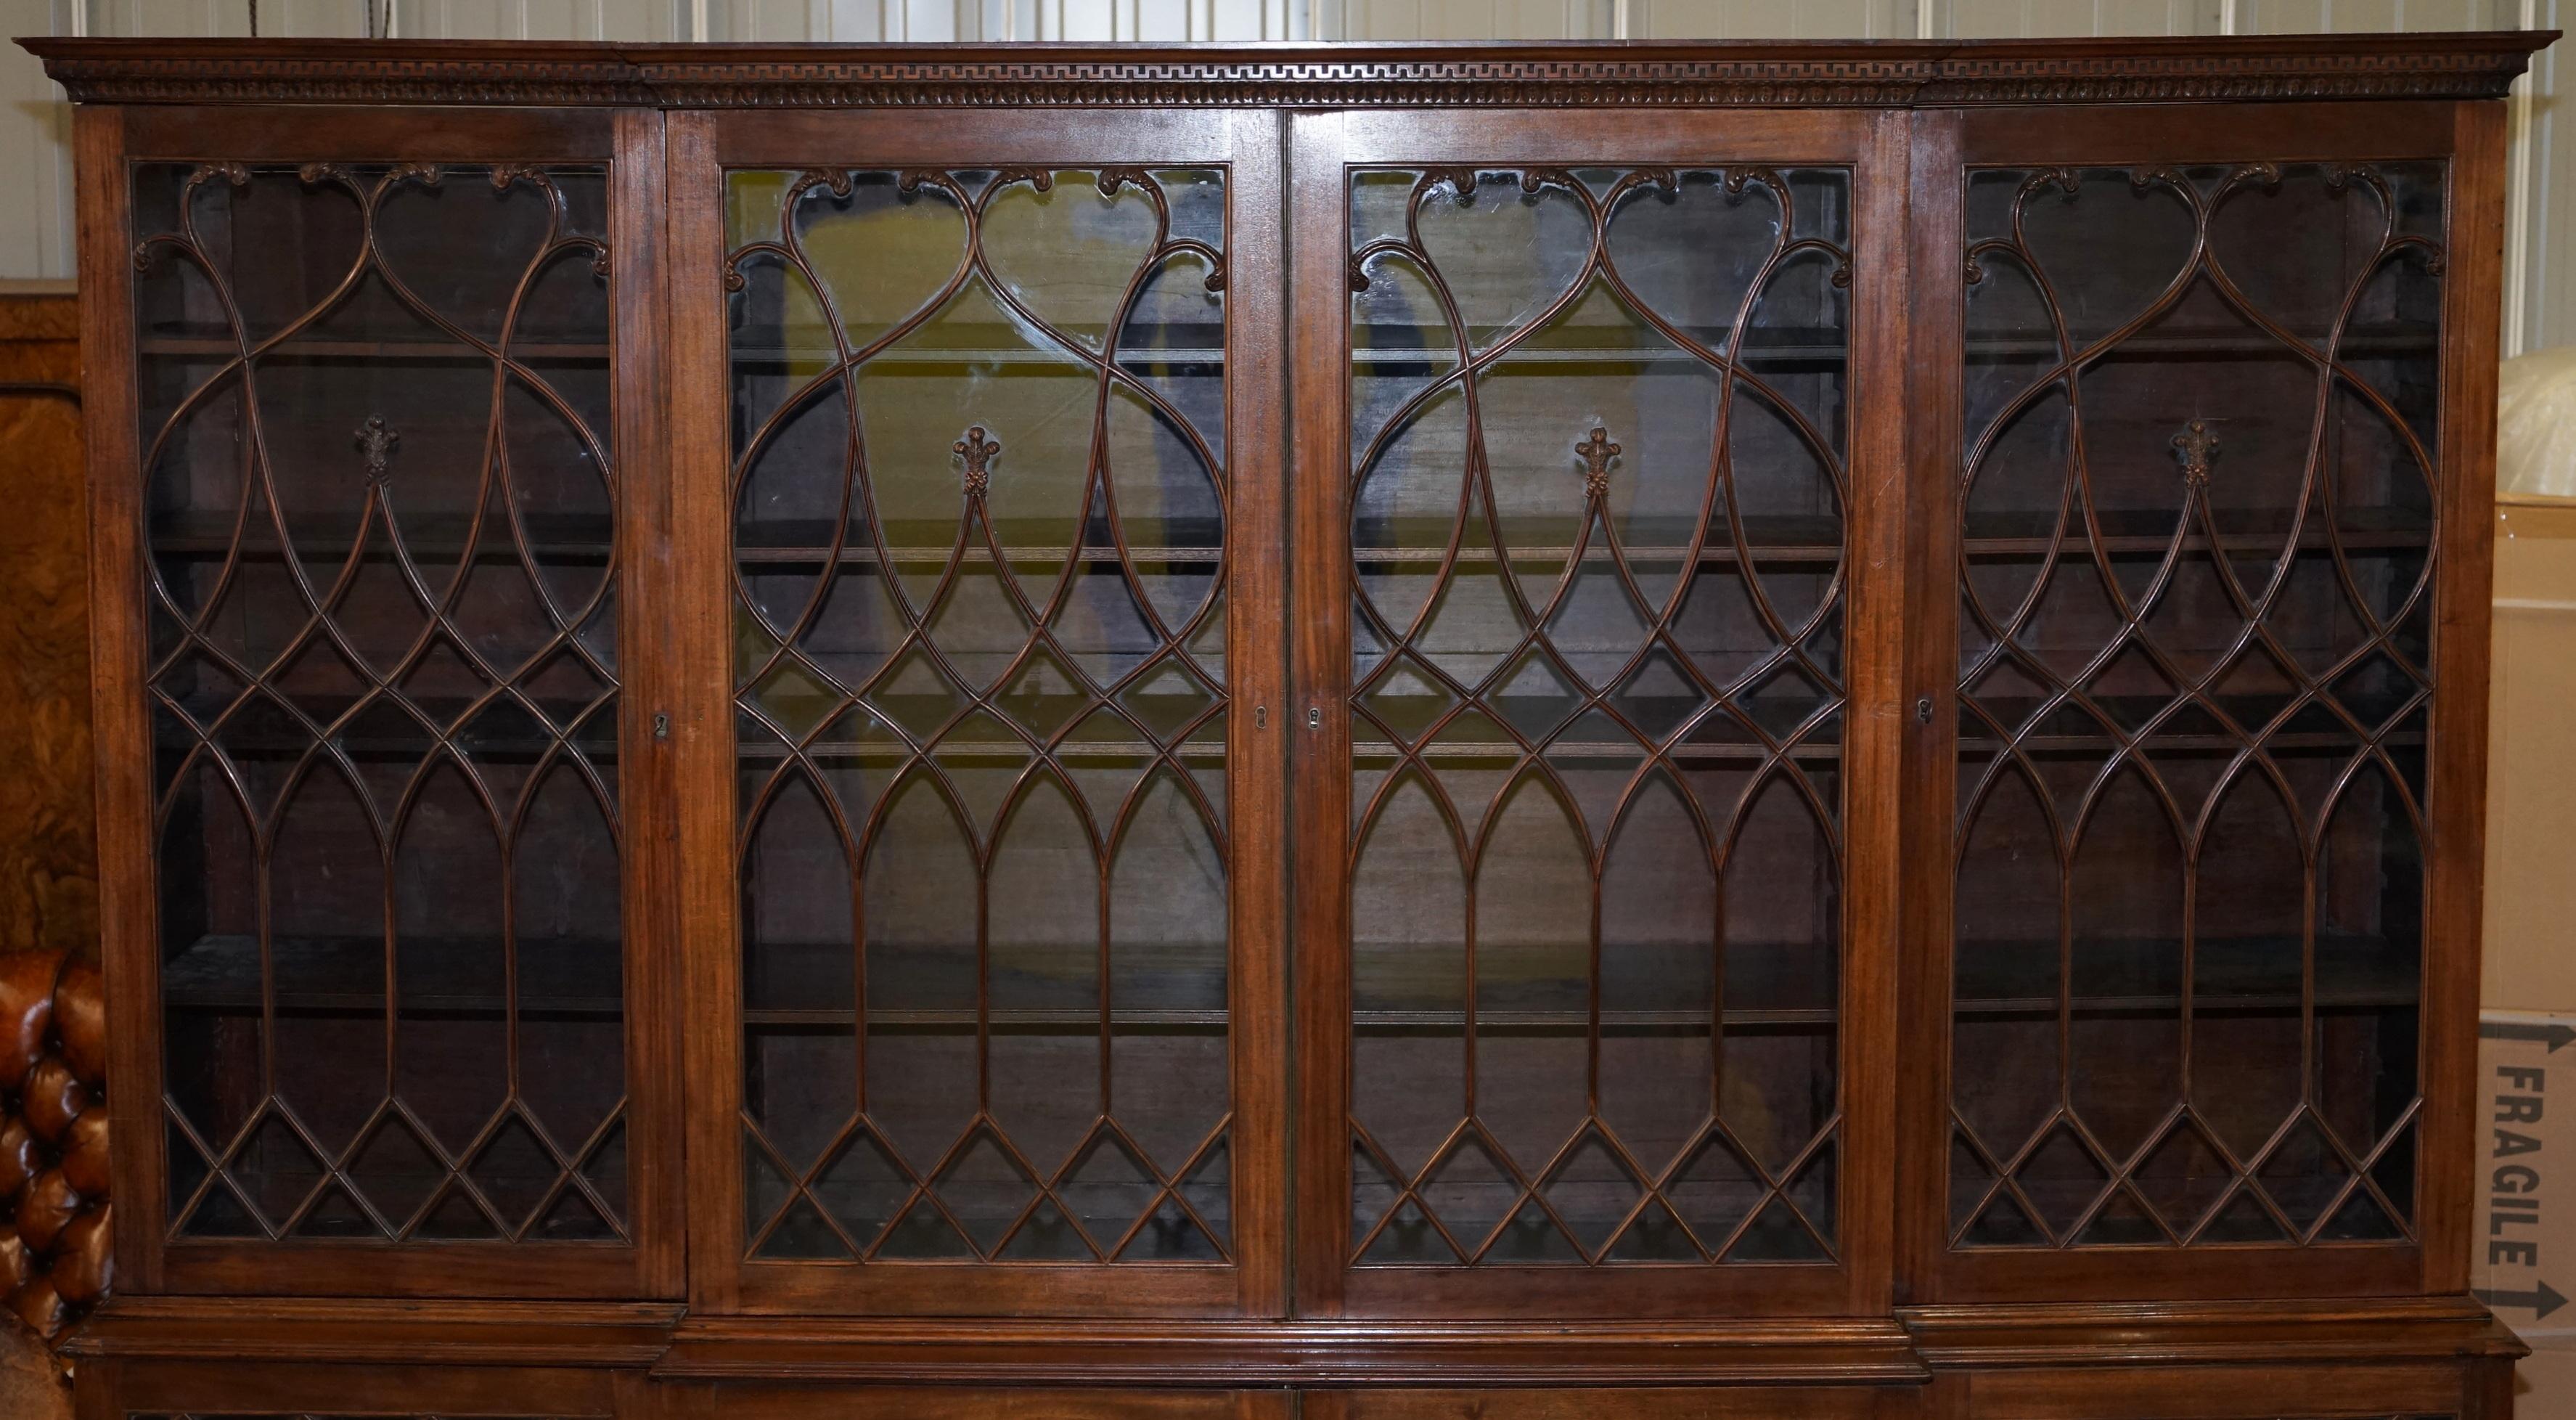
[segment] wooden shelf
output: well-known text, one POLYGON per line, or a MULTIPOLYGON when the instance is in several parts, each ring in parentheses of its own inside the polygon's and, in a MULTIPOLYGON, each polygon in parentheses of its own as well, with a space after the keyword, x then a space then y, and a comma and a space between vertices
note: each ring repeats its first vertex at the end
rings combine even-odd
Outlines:
MULTIPOLYGON (((951 556, 951 546, 951 545, 895 547, 882 556, 872 545, 849 545, 836 552, 827 545, 735 547, 735 561, 746 568, 809 567, 827 564, 944 567, 951 556)), ((1076 553, 1064 547, 1005 546, 1000 561, 1015 567, 1059 567, 1071 560, 1087 565, 1119 566, 1119 556, 1114 548, 1090 547, 1076 553)), ((1142 567, 1191 565, 1212 567, 1224 559, 1224 550, 1216 546, 1182 547, 1130 545, 1128 559, 1142 567)), ((996 560, 989 549, 970 543, 959 560, 966 565, 992 565, 996 560)))
MULTIPOLYGON (((881 352, 862 361, 861 374, 879 369, 938 368, 965 365, 1037 365, 1058 367, 1070 374, 1093 375, 1094 366, 1065 350, 1022 346, 908 348, 881 352)), ((827 344, 785 346, 735 344, 728 348, 729 367, 738 376, 749 366, 833 366, 841 359, 839 350, 827 344)), ((1221 376, 1226 355, 1221 348, 1121 347, 1114 360, 1120 369, 1199 367, 1209 376, 1221 376)))
MULTIPOLYGON (((1490 1030, 1512 1033, 1580 1033, 1587 1029, 1592 1016, 1581 1011, 1479 1010, 1475 1018, 1479 1033, 1490 1030)), ((1711 1012, 1682 1010, 1604 1010, 1598 1018, 1606 1033, 1667 1033, 1675 1029, 1708 1028, 1711 1012)), ((1352 1028, 1361 1032, 1431 1028, 1463 1029, 1466 1018, 1463 1011, 1353 1011, 1352 1028)), ((1833 1025, 1840 1019, 1838 1010, 1821 1009, 1727 1009, 1718 1014, 1723 1025, 1833 1025)))
MULTIPOLYGON (((2094 358, 2093 363, 2145 356, 2232 356, 2279 354, 2305 360, 2267 335, 2236 328, 2202 330, 2161 330, 2133 335, 2094 358)), ((1519 364, 1614 363, 1709 363, 1698 353, 1670 345, 1525 346, 1516 347, 1488 370, 1519 364)), ((1849 341, 1819 328, 1766 330, 1750 336, 1736 357, 1748 363, 1842 361, 1849 359, 1849 341)), ((1409 344, 1369 343, 1369 332, 1418 332, 1424 328, 1399 322, 1353 322, 1351 358, 1356 365, 1393 362, 1455 364, 1455 347, 1419 339, 1409 344)), ((2438 350, 2438 333, 2429 327, 2378 325, 2349 329, 2336 350, 2345 359, 2431 354, 2438 350)), ((1962 342, 1967 359, 2036 358, 2053 362, 2061 354, 2055 333, 2040 327, 1973 332, 1962 342)), ((1724 350, 1731 329, 1702 327, 1687 332, 1710 349, 1724 350)), ((1481 351, 1511 331, 1492 328, 1471 332, 1470 349, 1481 351)), ((1559 338, 1570 340, 1591 327, 1559 327, 1559 338)), ((1603 326, 1602 334, 1627 333, 1632 327, 1603 326)))
MULTIPOLYGON (((615 532, 608 518, 536 516, 523 519, 530 537, 527 551, 542 562, 564 564, 606 563, 614 548, 615 532)), ((154 557, 225 558, 234 552, 234 520, 229 513, 194 512, 155 518, 146 540, 154 557)), ((405 548, 416 563, 451 567, 464 556, 469 518, 408 514, 397 519, 405 548)), ((356 545, 358 529, 353 519, 289 519, 294 558, 310 565, 344 565, 356 545)), ((516 562, 521 554, 508 522, 487 519, 473 547, 476 562, 516 562)), ((246 561, 281 562, 289 553, 276 544, 275 524, 262 515, 246 532, 240 555, 246 561)), ((394 547, 380 523, 369 525, 366 562, 392 564, 394 547)))
MULTIPOLYGON (((1050 756, 1066 762, 1137 759, 1164 753, 1164 747, 1139 740, 1102 741, 1084 740, 1059 743, 1050 756)), ((895 764, 916 758, 915 752, 897 744, 868 741, 829 740, 812 743, 805 751, 809 758, 859 760, 895 764)), ((940 740, 930 753, 944 760, 984 757, 1007 759, 1015 764, 1031 753, 1027 745, 1017 740, 940 740)), ((1227 746, 1223 741, 1186 740, 1168 748, 1175 758, 1220 765, 1226 760, 1227 746)), ((773 742, 738 743, 737 758, 742 761, 769 762, 787 758, 786 748, 773 742)))
MULTIPOLYGON (((567 743, 577 748, 614 786, 619 709, 613 704, 599 711, 567 740, 522 736, 499 737, 477 732, 473 724, 449 732, 469 759, 489 761, 536 757, 567 743)), ((331 738, 341 751, 360 763, 389 758, 398 762, 418 762, 436 740, 428 730, 402 736, 354 735, 344 730, 331 738)), ((246 735, 235 725, 218 732, 214 740, 233 759, 298 759, 311 748, 312 738, 301 733, 246 735)), ((295 706, 326 729, 344 716, 355 701, 345 696, 320 697, 292 696, 295 706)), ((435 726, 451 726, 472 702, 452 697, 410 697, 435 726)), ((195 732, 182 731, 174 738, 164 736, 163 748, 182 748, 196 742, 195 732)))
MULTIPOLYGON (((935 568, 944 566, 952 553, 949 544, 897 547, 882 555, 872 546, 851 545, 834 552, 828 545, 736 547, 735 560, 747 568, 891 564, 935 568)), ((1695 558, 1685 545, 1630 546, 1623 549, 1630 563, 1660 568, 1695 562, 1702 566, 1731 565, 1741 560, 1732 543, 1721 539, 1702 548, 1695 558)), ((1001 561, 1016 567, 1056 567, 1070 560, 1089 565, 1118 566, 1116 549, 1094 546, 1072 554, 1064 547, 1004 546, 1001 561)), ((1838 544, 1757 545, 1750 547, 1750 562, 1766 565, 1817 564, 1828 567, 1840 564, 1844 551, 1838 544)), ((1226 559, 1222 548, 1130 545, 1128 559, 1141 567, 1197 565, 1212 566, 1226 559)), ((1350 557, 1362 567, 1440 564, 1448 555, 1442 546, 1354 547, 1350 557)), ((1561 567, 1573 553, 1572 545, 1541 545, 1510 549, 1508 560, 1516 567, 1547 568, 1561 567)), ((1458 551, 1458 566, 1490 567, 1500 560, 1492 550, 1467 547, 1458 551)), ((1583 564, 1608 568, 1614 560, 1606 544, 1596 540, 1586 547, 1583 564)), ((959 561, 969 565, 989 565, 996 561, 989 549, 970 544, 959 561)))
MULTIPOLYGON (((2302 999, 2294 984, 2300 975, 2300 944, 2294 937, 2204 938, 2194 948, 2193 1012, 2296 1011, 2302 999)), ((2075 967, 2090 989, 2072 998, 2070 1008, 2081 1014, 2179 1012, 2183 999, 2179 978, 2182 944, 2176 937, 2079 941, 2075 967)), ((1958 944, 1957 955, 1972 962, 1954 988, 1953 1013, 1964 1016, 2055 1016, 2060 1006, 2051 984, 2058 965, 2058 945, 2047 940, 1958 944)), ((2420 968, 2414 953, 2380 937, 2320 936, 2315 949, 2321 972, 2332 962, 2334 981, 2316 992, 2318 1010, 2360 1010, 2414 1007, 2420 1000, 2420 968)))
MULTIPOLYGON (((498 939, 415 938, 396 941, 397 974, 388 979, 386 942, 380 937, 284 937, 271 939, 270 959, 278 1011, 383 1015, 389 988, 400 986, 394 1006, 401 1015, 503 1016, 506 1001, 494 976, 503 957, 498 939)), ((624 1014, 621 946, 613 940, 548 940, 520 943, 518 1005, 521 1016, 618 1017, 624 1014)), ((261 1010, 261 964, 257 939, 247 935, 207 935, 161 965, 162 1002, 170 1008, 236 1014, 261 1010)))
MULTIPOLYGON (((2306 358, 2263 332, 2235 326, 2214 328, 2162 328, 2131 335, 2098 356, 2091 363, 2145 355, 2279 355, 2304 362, 2306 358)), ((2338 358, 2347 359, 2435 353, 2439 348, 2438 331, 2426 325, 2383 322, 2350 326, 2336 347, 2338 358)), ((2022 356, 2054 361, 2061 355, 2054 331, 2038 327, 1977 329, 1972 320, 1963 344, 1968 359, 2022 356)), ((2088 342, 2076 340, 2079 350, 2088 342)))
MULTIPOLYGON (((863 361, 862 370, 960 365, 1050 365, 1089 375, 1092 369, 1087 360, 1039 335, 1024 333, 1018 326, 983 323, 944 325, 936 333, 960 343, 940 346, 913 344, 881 351, 863 361)), ((1133 322, 1122 328, 1115 360, 1122 369, 1200 365, 1209 375, 1220 375, 1226 358, 1226 327, 1219 321, 1133 322)), ((728 366, 738 375, 747 366, 807 365, 830 366, 842 359, 840 349, 828 339, 761 339, 757 325, 746 339, 740 332, 727 343, 728 366)), ((1085 346, 1085 354, 1096 358, 1105 353, 1095 346, 1085 346)), ((774 337, 782 334, 773 322, 765 333, 774 337)))
MULTIPOLYGON (((2257 742, 2274 751, 2325 750, 2348 754, 2359 748, 2358 738, 2346 729, 2276 733, 2257 742)), ((2027 751, 2041 753, 2105 754, 2119 746, 2110 734, 2089 732, 2073 734, 2029 734, 2019 741, 2027 751)), ((2238 738, 2223 734, 2176 734, 2160 731, 2146 738, 2142 746, 2149 754, 2188 751, 2233 751, 2243 747, 2238 738)), ((2252 733, 2271 720, 2287 697, 2217 697, 2215 703, 2252 733)), ((2095 696, 2091 700, 2121 723, 2135 725, 2172 702, 2174 696, 2095 696)), ((2005 741, 1986 731, 1982 719, 1962 712, 1957 747, 1962 756, 1999 754, 2005 741)), ((2029 697, 1973 698, 1991 715, 2009 724, 2022 724, 2040 701, 2029 697)), ((2403 699, 2356 703, 2340 700, 2364 725, 2382 725, 2403 699)), ((2379 739, 2384 746, 2417 747, 2426 741, 2421 730, 2390 731, 2379 739)))
MULTIPOLYGON (((1644 1029, 1703 1026, 1712 1018, 1708 994, 1720 948, 1707 938, 1670 936, 1652 940, 1606 943, 1601 957, 1601 1019, 1608 1024, 1644 1029), (1677 997, 1701 1001, 1688 1007, 1668 1004, 1677 997)), ((1735 1025, 1831 1025, 1839 1018, 1839 956, 1810 941, 1727 942, 1722 948, 1722 1020, 1735 1025)), ((1527 949, 1484 945, 1478 952, 1476 1018, 1480 1026, 1551 1030, 1585 1027, 1596 1003, 1588 996, 1588 947, 1576 941, 1552 953, 1554 974, 1544 974, 1527 949)), ((1457 1028, 1464 1025, 1462 950, 1453 944, 1391 960, 1387 953, 1363 942, 1355 950, 1364 987, 1350 1016, 1355 1029, 1457 1028)))
MULTIPOLYGON (((371 340, 296 337, 256 352, 258 361, 285 359, 375 360, 410 362, 435 360, 489 367, 494 357, 466 343, 448 340, 371 340)), ((606 343, 514 338, 504 352, 511 360, 523 362, 564 361, 607 362, 613 349, 606 343)), ((228 338, 146 337, 135 342, 138 355, 232 359, 240 349, 228 338)))
MULTIPOLYGON (((1559 740, 1546 744, 1540 754, 1547 759, 1640 759, 1649 752, 1635 741, 1591 741, 1559 740)), ((1682 743, 1665 751, 1672 760, 1687 762, 1749 762, 1767 758, 1771 751, 1757 743, 1682 743)), ((1518 759, 1523 752, 1518 745, 1500 741, 1488 743, 1436 743, 1419 747, 1416 753, 1427 760, 1518 759)), ((1349 755, 1354 762, 1396 759, 1405 752, 1399 747, 1384 741, 1354 740, 1349 755)), ((1839 743, 1800 742, 1785 753, 1788 758, 1799 761, 1832 761, 1842 757, 1839 743)))
MULTIPOLYGON (((767 1028, 851 1028, 857 971, 863 956, 868 974, 870 1026, 937 1029, 974 1026, 973 989, 976 955, 972 940, 928 947, 875 943, 861 949, 845 941, 754 939, 745 942, 741 1018, 746 1025, 767 1028), (909 1004, 934 991, 938 1005, 888 1004, 891 993, 904 992, 909 1004)), ((1112 1023, 1145 1029, 1220 1030, 1230 1021, 1228 985, 1229 947, 1221 941, 1190 944, 1119 943, 1113 950, 1112 1023)), ((1096 942, 1067 942, 1038 947, 1011 943, 986 950, 988 1020, 1017 1029, 1097 1029, 1100 957, 1096 942)))
MULTIPOLYGON (((1775 545, 1755 541, 1747 550, 1749 555, 1740 558, 1734 544, 1720 532, 1694 556, 1686 545, 1625 546, 1622 550, 1630 563, 1662 568, 1690 564, 1705 567, 1749 561, 1757 565, 1841 564, 1844 549, 1836 543, 1786 544, 1775 545)), ((1362 568, 1441 563, 1449 556, 1444 546, 1369 547, 1353 547, 1351 559, 1362 568)), ((1548 569, 1560 567, 1574 554, 1572 545, 1539 545, 1509 548, 1508 560, 1515 568, 1548 569)), ((1459 566, 1484 567, 1503 561, 1490 548, 1461 547, 1456 557, 1459 566)), ((1597 539, 1585 546, 1582 565, 1607 569, 1615 563, 1608 545, 1597 539)))
MULTIPOLYGON (((1483 368, 1486 375, 1532 365, 1677 364, 1716 368, 1697 352, 1669 346, 1534 347, 1523 344, 1483 368)), ((1355 374, 1366 379, 1373 365, 1390 363, 1435 365, 1446 370, 1456 364, 1454 347, 1426 345, 1354 345, 1350 355, 1355 374)), ((1736 356, 1742 363, 1757 367, 1767 363, 1843 363, 1850 357, 1847 344, 1822 342, 1750 344, 1736 356)))
MULTIPOLYGON (((984 1018, 995 1030, 1055 1033, 1097 1032, 1103 1018, 1098 1011, 999 1008, 988 1011, 984 1018)), ((1231 1016, 1224 1010, 1117 1010, 1108 1015, 1109 1028, 1184 1029, 1224 1031, 1231 1016)), ((973 1029, 979 1021, 974 1010, 872 1009, 866 1014, 869 1028, 973 1029)), ((747 1008, 741 1014, 744 1025, 752 1027, 855 1027, 855 1015, 851 1010, 747 1008)))
MULTIPOLYGON (((2105 531, 2097 543, 2087 537, 2081 518, 2072 518, 2057 554, 2062 559, 2088 559, 2097 545, 2108 554, 2125 557, 2160 557, 2174 546, 2179 509, 2164 512, 2104 514, 2098 518, 2105 531)), ((1992 513, 1967 520, 1962 551, 1971 558, 2034 558, 2047 556, 2057 512, 2051 509, 2024 513, 1992 513)), ((2349 552, 2430 552, 2432 532, 2420 517, 2392 509, 2347 509, 2337 515, 2341 545, 2349 552)), ((2221 553, 2249 555, 2278 553, 2292 526, 2288 516, 2276 513, 2257 521, 2243 510, 2221 510, 2221 553)), ((2312 512, 2302 523, 2297 545, 2301 551, 2324 551, 2331 545, 2320 514, 2312 512)), ((2203 531, 2189 531, 2179 539, 2184 552, 2210 552, 2213 542, 2203 531)))

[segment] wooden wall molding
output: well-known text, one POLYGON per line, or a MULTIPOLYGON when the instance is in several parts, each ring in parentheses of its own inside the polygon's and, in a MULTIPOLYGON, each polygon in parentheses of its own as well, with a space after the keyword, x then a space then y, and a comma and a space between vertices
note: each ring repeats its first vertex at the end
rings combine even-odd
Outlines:
POLYGON ((1907 107, 2386 98, 2501 99, 2549 30, 2451 34, 2075 39, 1957 42, 1602 43, 1538 45, 1306 44, 1253 47, 1125 45, 620 45, 569 43, 31 38, 22 40, 75 101, 125 103, 326 103, 613 106, 678 108, 1071 107, 1907 107))

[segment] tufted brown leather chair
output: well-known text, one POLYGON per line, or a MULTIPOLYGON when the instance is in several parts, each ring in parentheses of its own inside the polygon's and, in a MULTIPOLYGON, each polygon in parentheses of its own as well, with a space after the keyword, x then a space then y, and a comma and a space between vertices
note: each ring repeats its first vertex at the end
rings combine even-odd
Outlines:
POLYGON ((107 1115, 104 1108, 105 1026, 101 978, 95 965, 67 961, 60 952, 35 950, 0 954, 0 1281, 9 1311, 50 1345, 104 1296, 112 1280, 107 1115))

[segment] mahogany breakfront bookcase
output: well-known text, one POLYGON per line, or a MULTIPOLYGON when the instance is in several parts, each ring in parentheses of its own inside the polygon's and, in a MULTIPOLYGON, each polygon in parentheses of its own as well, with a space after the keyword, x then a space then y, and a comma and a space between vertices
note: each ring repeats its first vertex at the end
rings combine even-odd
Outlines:
POLYGON ((87 1416, 863 1417, 1929 1417, 2078 1420, 2504 1416, 2514 1344, 2466 1294, 2504 89, 2542 35, 1986 44, 859 48, 34 41, 77 113, 119 1295, 76 1345, 87 1416))

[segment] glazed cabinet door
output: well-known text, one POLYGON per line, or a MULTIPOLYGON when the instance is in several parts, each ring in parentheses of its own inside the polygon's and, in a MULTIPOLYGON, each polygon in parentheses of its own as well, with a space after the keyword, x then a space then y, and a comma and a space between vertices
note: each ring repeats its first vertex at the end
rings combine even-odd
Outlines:
POLYGON ((1065 1315, 1276 1313, 1282 1290, 1281 686, 1276 121, 1256 115, 887 114, 674 119, 683 563, 695 685, 724 693, 684 714, 692 891, 721 914, 694 942, 697 1289, 703 1305, 890 1313, 1065 1315))
POLYGON ((651 655, 635 651, 649 606, 629 570, 649 533, 651 392, 618 355, 621 338, 649 322, 654 230, 630 202, 632 180, 658 176, 658 117, 529 112, 411 120, 389 112, 217 113, 162 108, 80 114, 84 281, 97 388, 90 406, 105 947, 115 1031, 116 1109, 120 1269, 132 1290, 636 1296, 676 1287, 674 1055, 653 1049, 664 962, 635 826, 664 812, 636 746, 651 655))
POLYGON ((1318 1314, 1591 1317, 1829 1313, 1885 1304, 1887 1210, 1892 721, 1869 710, 1892 694, 1893 504, 1867 487, 1893 481, 1894 326, 1869 315, 1896 290, 1906 120, 1852 115, 1553 115, 1321 115, 1292 122, 1299 350, 1297 507, 1301 1304, 1318 1314))
POLYGON ((1924 475, 1924 686, 1955 734, 1925 771, 1923 902, 1948 908, 1926 935, 1950 946, 1923 1039, 1949 1041, 1941 1100, 1926 1101, 1920 1224, 1940 1300, 2360 1294, 2460 1289, 2473 1039, 2498 217, 2493 105, 2239 116, 1975 115, 1936 149, 1945 209, 1925 222, 1921 367, 1958 386, 1922 400, 1924 475))

